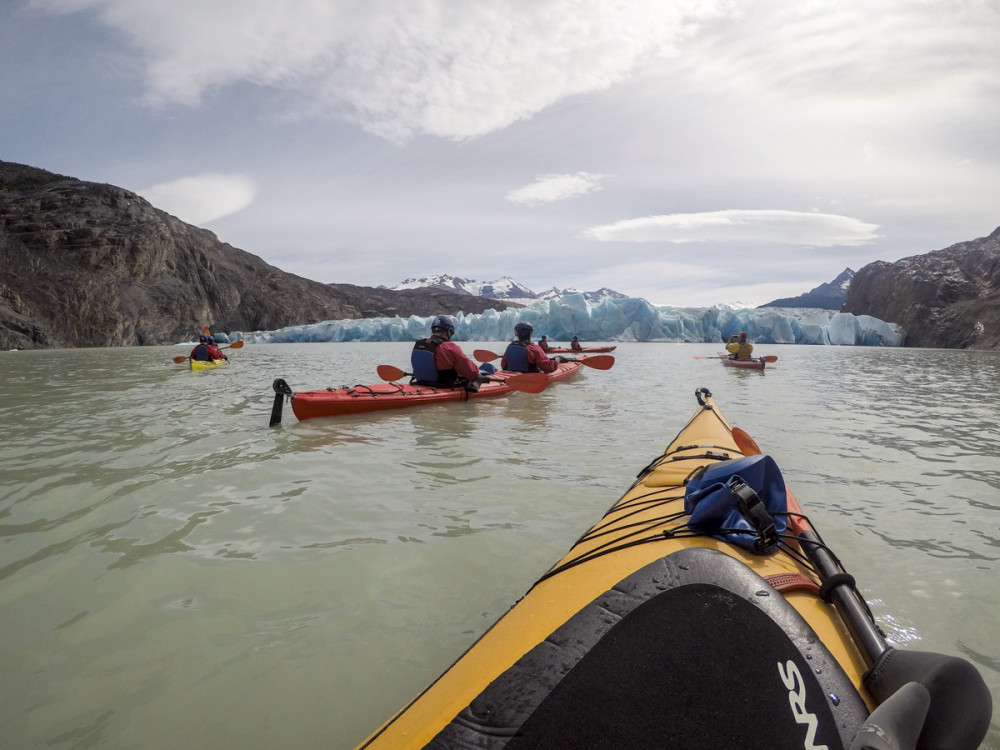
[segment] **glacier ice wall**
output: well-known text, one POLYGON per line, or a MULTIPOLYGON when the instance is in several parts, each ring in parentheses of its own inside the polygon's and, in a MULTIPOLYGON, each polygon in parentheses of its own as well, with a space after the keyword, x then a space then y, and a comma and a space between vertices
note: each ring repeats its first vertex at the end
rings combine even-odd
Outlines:
MULTIPOLYGON (((452 316, 456 324, 455 340, 480 341, 505 341, 512 338, 514 323, 524 319, 533 325, 536 340, 544 334, 555 345, 568 341, 575 335, 585 342, 723 342, 732 334, 745 330, 753 343, 858 346, 901 346, 904 332, 899 326, 869 316, 814 309, 774 308, 743 309, 722 307, 704 308, 654 307, 644 300, 632 298, 590 303, 577 293, 554 300, 538 301, 522 309, 488 310, 480 314, 459 314, 452 316)), ((327 321, 269 331, 229 334, 232 341, 239 338, 254 343, 378 341, 411 341, 428 336, 431 317, 410 316, 327 321)))

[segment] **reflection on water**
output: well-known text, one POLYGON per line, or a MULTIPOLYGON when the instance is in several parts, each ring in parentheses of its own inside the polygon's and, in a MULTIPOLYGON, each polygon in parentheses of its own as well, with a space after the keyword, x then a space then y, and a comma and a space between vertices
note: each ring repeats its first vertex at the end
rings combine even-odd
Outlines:
POLYGON ((281 427, 268 428, 273 378, 284 377, 295 391, 377 381, 377 364, 406 365, 409 347, 401 344, 250 345, 234 353, 230 368, 194 373, 170 362, 178 348, 0 353, 0 543, 0 632, 7 643, 0 724, 10 747, 176 748, 351 747, 433 678, 522 594, 607 509, 695 411, 694 389, 709 386, 731 422, 748 430, 777 461, 805 509, 857 579, 887 634, 898 644, 964 655, 977 663, 1000 698, 1000 650, 994 631, 1000 608, 996 577, 1000 555, 1000 445, 993 390, 1000 379, 1000 357, 991 353, 813 347, 758 347, 780 358, 765 374, 721 367, 711 345, 621 344, 612 371, 588 370, 541 393, 299 424, 287 407, 281 427))

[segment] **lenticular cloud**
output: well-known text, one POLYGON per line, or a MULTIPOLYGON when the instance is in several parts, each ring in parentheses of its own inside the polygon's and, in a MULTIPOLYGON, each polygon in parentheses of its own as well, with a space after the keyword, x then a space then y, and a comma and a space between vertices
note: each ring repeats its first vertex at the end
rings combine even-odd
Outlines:
POLYGON ((875 239, 878 226, 845 216, 830 214, 775 210, 726 210, 688 214, 669 214, 622 220, 613 224, 594 227, 584 232, 585 236, 598 241, 631 242, 662 242, 681 243, 711 241, 720 242, 731 241, 802 245, 821 247, 862 245, 875 239))

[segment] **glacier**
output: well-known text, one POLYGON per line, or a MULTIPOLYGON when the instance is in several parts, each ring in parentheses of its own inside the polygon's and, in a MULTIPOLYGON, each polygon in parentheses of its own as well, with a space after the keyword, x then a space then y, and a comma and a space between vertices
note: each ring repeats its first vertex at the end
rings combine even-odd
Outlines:
MULTIPOLYGON (((459 313, 451 316, 456 324, 455 341, 505 341, 512 338, 514 324, 524 319, 533 325, 535 341, 545 334, 553 345, 569 341, 574 335, 587 342, 652 342, 697 343, 725 342, 730 335, 745 331, 753 343, 894 347, 903 345, 904 331, 899 325, 882 321, 871 316, 808 308, 738 308, 723 306, 708 308, 657 307, 640 298, 607 299, 592 303, 581 294, 569 294, 556 299, 538 300, 523 308, 509 308, 503 311, 488 310, 480 314, 459 313)), ((235 332, 219 337, 227 343, 240 339, 253 343, 336 342, 367 341, 413 341, 428 336, 431 317, 411 316, 336 320, 287 327, 273 331, 235 332)))

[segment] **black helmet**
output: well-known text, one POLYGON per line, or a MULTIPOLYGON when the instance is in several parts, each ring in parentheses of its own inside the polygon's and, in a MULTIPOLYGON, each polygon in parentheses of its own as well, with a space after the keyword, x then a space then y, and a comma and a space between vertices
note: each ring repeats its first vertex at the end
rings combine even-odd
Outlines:
POLYGON ((208 343, 208 336, 207 336, 203 334, 199 336, 199 343, 203 344, 208 343))
POLYGON ((446 330, 453 334, 455 330, 455 326, 450 317, 443 315, 439 315, 432 320, 431 327, 431 331, 438 329, 446 330))
POLYGON ((517 323, 514 328, 515 334, 520 338, 525 338, 530 337, 533 331, 533 326, 529 323, 521 321, 517 323))

